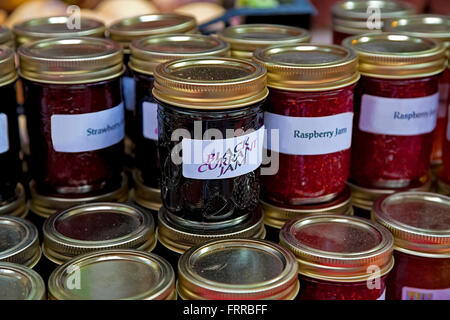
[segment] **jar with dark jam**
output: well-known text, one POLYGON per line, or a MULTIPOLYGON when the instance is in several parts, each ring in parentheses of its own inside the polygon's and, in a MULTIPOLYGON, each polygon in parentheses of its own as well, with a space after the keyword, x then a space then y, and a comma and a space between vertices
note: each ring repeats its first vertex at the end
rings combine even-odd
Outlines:
POLYGON ((345 217, 338 215, 312 215, 293 219, 284 225, 280 234, 280 244, 289 249, 296 256, 299 266, 300 292, 297 299, 302 300, 385 300, 386 278, 394 264, 393 253, 394 239, 387 229, 369 220, 356 217, 345 217))
POLYGON ((25 90, 25 101, 24 105, 28 120, 28 129, 30 137, 32 182, 30 184, 32 198, 30 205, 35 213, 45 217, 56 211, 78 203, 97 201, 122 201, 128 199, 128 191, 126 181, 122 174, 123 159, 124 111, 121 93, 120 77, 123 72, 122 52, 120 46, 109 40, 94 38, 54 38, 31 43, 20 47, 19 52, 22 78, 25 90))
POLYGON ((206 36, 194 34, 168 34, 149 37, 133 41, 130 46, 131 54, 129 68, 133 71, 136 89, 136 130, 135 143, 136 165, 137 169, 134 174, 135 186, 135 201, 145 207, 157 211, 161 207, 160 184, 160 171, 157 149, 158 134, 157 115, 157 107, 152 94, 154 79, 154 69, 160 63, 182 58, 213 56, 229 56, 229 45, 218 39, 206 36))
POLYGON ((340 45, 345 38, 369 32, 381 32, 386 20, 410 15, 415 13, 416 9, 412 4, 402 1, 380 0, 352 0, 348 1, 341 1, 334 4, 332 8, 333 43, 340 45), (378 20, 375 16, 378 12, 380 14, 378 20))
POLYGON ((297 277, 298 265, 292 253, 277 244, 262 240, 240 239, 224 239, 220 240, 210 241, 192 248, 184 253, 181 257, 178 266, 178 282, 177 289, 179 297, 184 300, 293 300, 299 292, 299 282, 297 277))
POLYGON ((264 133, 262 103, 268 93, 266 86, 266 71, 262 66, 253 62, 230 58, 210 57, 208 58, 194 58, 171 61, 156 67, 153 94, 158 104, 158 149, 162 173, 161 194, 164 207, 172 214, 182 220, 207 223, 222 223, 237 224, 254 211, 259 203, 259 168, 262 162, 264 133))
POLYGON ((387 279, 387 299, 402 300, 450 300, 450 198, 445 196, 433 193, 415 192, 401 192, 378 199, 374 205, 372 213, 373 219, 390 230, 394 236, 395 240, 394 254, 395 260, 395 265, 387 279))
POLYGON ((381 33, 379 34, 368 34, 346 39, 343 45, 357 49, 359 56, 359 68, 362 76, 355 90, 355 113, 353 139, 351 177, 357 185, 370 188, 407 188, 424 180, 430 168, 433 134, 436 125, 439 103, 438 83, 446 62, 446 50, 442 43, 429 39, 399 34, 381 33))
POLYGON ((311 38, 309 31, 304 29, 290 26, 269 24, 241 24, 243 25, 232 26, 228 27, 222 32, 217 35, 222 40, 230 44, 231 50, 231 56, 235 58, 239 58, 251 60, 253 52, 258 49, 276 45, 283 45, 303 43, 309 42, 311 38))
POLYGON ((17 264, 4 262, 0 262, 0 300, 46 300, 46 286, 41 276, 35 271, 29 268, 17 264))
POLYGON ((11 31, 11 30, 4 26, 0 25, 0 46, 4 46, 14 49, 14 39, 13 34, 11 31))
POLYGON ((330 45, 297 44, 293 45, 274 46, 258 50, 254 54, 254 60, 266 66, 268 77, 267 83, 270 93, 264 105, 264 120, 267 133, 267 148, 270 152, 272 168, 274 161, 278 160, 278 169, 275 173, 261 174, 261 195, 263 199, 279 205, 302 205, 306 203, 319 203, 331 200, 344 190, 350 171, 350 161, 353 118, 353 99, 355 83, 359 78, 357 63, 357 54, 351 49, 330 45))

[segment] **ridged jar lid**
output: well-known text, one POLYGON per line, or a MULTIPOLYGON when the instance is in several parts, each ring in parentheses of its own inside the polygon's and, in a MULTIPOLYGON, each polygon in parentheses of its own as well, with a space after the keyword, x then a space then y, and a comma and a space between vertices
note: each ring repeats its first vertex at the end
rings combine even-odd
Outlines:
POLYGON ((14 49, 14 38, 13 34, 11 30, 4 26, 0 25, 0 46, 6 46, 12 49, 14 49))
POLYGON ((18 51, 20 62, 20 75, 24 78, 29 80, 43 83, 70 84, 86 83, 103 81, 118 77, 124 72, 122 47, 116 43, 110 40, 98 38, 84 37, 76 37, 72 38, 52 38, 26 44, 20 47, 18 51))
POLYGON ((282 45, 259 49, 254 52, 253 59, 257 62, 262 64, 267 70, 267 85, 272 88, 282 89, 296 91, 319 91, 335 89, 350 85, 359 80, 358 63, 358 58, 355 50, 334 45, 312 44, 298 44, 296 45, 282 45))
POLYGON ((41 258, 41 249, 39 245, 38 230, 31 222, 20 218, 9 216, 0 216, 0 262, 9 262, 23 265, 31 268, 35 266, 41 258))
POLYGON ((176 300, 175 277, 174 270, 166 260, 154 254, 133 250, 103 250, 105 251, 92 252, 78 257, 58 267, 51 275, 48 282, 49 299, 58 300, 176 300))
POLYGON ((93 251, 124 248, 149 252, 153 250, 156 244, 155 227, 153 218, 150 214, 130 205, 104 202, 80 205, 62 211, 53 215, 45 221, 43 228, 44 241, 42 248, 46 257, 57 264, 61 264, 79 255, 93 251))
POLYGON ((444 70, 446 66, 446 48, 441 42, 432 39, 410 36, 405 34, 383 33, 370 33, 347 38, 343 42, 343 46, 355 49, 358 53, 359 57, 359 70, 362 75, 378 78, 401 79, 415 78, 429 76, 438 74, 444 70))
POLYGON ((214 56, 229 56, 229 45, 223 41, 219 39, 207 36, 196 34, 166 34, 164 35, 152 36, 133 41, 130 46, 131 54, 129 67, 133 70, 145 74, 153 75, 155 67, 159 64, 172 60, 195 57, 214 56))
POLYGON ((17 79, 15 64, 14 52, 11 48, 4 46, 0 46, 0 87, 11 83, 17 79))
POLYGON ((294 253, 299 264, 299 273, 309 277, 329 281, 358 282, 367 280, 374 276, 375 271, 380 277, 392 269, 394 261, 392 256, 394 240, 390 232, 384 227, 369 220, 357 217, 347 217, 331 215, 312 215, 294 219, 286 223, 280 231, 280 243, 294 253))
POLYGON ((394 236, 395 240, 395 249, 401 251, 412 254, 422 256, 450 258, 450 197, 433 193, 419 192, 401 192, 379 198, 374 204, 372 214, 372 218, 389 229, 394 236))
POLYGON ((242 24, 244 25, 231 26, 227 28, 222 32, 218 34, 218 37, 230 44, 232 57, 239 58, 251 59, 254 51, 258 49, 274 45, 278 45, 302 43, 309 42, 311 38, 310 32, 304 29, 290 26, 266 24, 242 24))
POLYGON ((38 273, 31 269, 17 264, 4 262, 0 262, 0 300, 41 300, 45 299, 46 287, 42 278, 38 273))
POLYGON ((68 16, 51 16, 53 17, 36 18, 14 25, 13 30, 15 34, 17 47, 23 44, 39 40, 62 37, 104 37, 106 28, 103 22, 90 18, 80 17, 79 25, 75 24, 79 22, 68 16))
POLYGON ((292 253, 277 244, 262 240, 240 239, 229 239, 212 241, 196 246, 182 255, 178 263, 178 281, 177 288, 179 296, 184 300, 294 300, 299 290, 298 273, 298 266, 292 253))

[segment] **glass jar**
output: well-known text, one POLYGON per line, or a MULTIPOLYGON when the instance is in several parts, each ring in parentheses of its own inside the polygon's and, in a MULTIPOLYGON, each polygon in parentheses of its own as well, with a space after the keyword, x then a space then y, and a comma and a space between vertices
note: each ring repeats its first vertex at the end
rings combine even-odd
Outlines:
POLYGON ((31 269, 17 264, 12 263, 0 262, 0 300, 45 300, 46 296, 46 287, 42 278, 38 273, 31 269))
POLYGON ((58 267, 51 275, 48 284, 48 297, 52 300, 117 300, 121 299, 132 300, 176 300, 175 274, 173 269, 166 260, 154 254, 133 250, 115 249, 88 253, 80 256, 58 267), (73 276, 74 282, 67 281, 68 276, 73 276), (81 290, 72 290, 78 286, 81 290))
POLYGON ((4 46, 14 49, 14 39, 13 34, 11 31, 11 30, 4 26, 0 25, 0 46, 4 46))
POLYGON ((436 124, 439 102, 438 84, 440 75, 445 68, 446 50, 442 43, 429 39, 397 34, 382 33, 378 34, 368 34, 346 39, 343 45, 357 49, 359 56, 359 68, 362 76, 355 90, 355 112, 352 155, 351 178, 360 186, 371 188, 406 188, 417 183, 427 175, 430 168, 433 134, 436 124))
POLYGON ((392 256, 394 239, 387 229, 366 219, 355 217, 347 217, 331 215, 311 215, 293 219, 285 224, 280 233, 280 244, 294 253, 299 265, 300 293, 297 299, 302 300, 385 300, 386 277, 394 265, 394 260, 392 256))
POLYGON ((262 151, 264 136, 263 112, 261 106, 268 93, 266 86, 266 71, 261 65, 248 61, 230 58, 211 57, 177 60, 158 65, 155 70, 155 83, 153 94, 158 104, 158 149, 162 173, 161 190, 163 205, 167 210, 181 219, 198 222, 220 223, 227 221, 233 224, 250 215, 259 204, 259 168, 262 162, 262 151))
POLYGON ((415 13, 416 9, 412 4, 402 1, 380 0, 352 0, 348 1, 341 1, 334 4, 332 8, 333 44, 341 44, 345 38, 369 32, 381 32, 386 19, 408 16, 415 13), (377 20, 375 14, 380 14, 377 20))
POLYGON ((396 263, 387 280, 387 299, 404 300, 450 300, 450 198, 433 193, 415 192, 402 192, 380 198, 375 202, 372 213, 373 219, 383 225, 391 231, 395 239, 395 248, 394 255, 396 263))
POLYGON ((292 300, 296 297, 299 290, 299 283, 297 277, 298 266, 294 256, 288 251, 277 244, 262 240, 240 239, 224 239, 222 240, 210 241, 192 248, 184 253, 181 257, 178 266, 178 284, 177 289, 179 297, 184 300, 292 300))
MULTIPOLYGON (((450 196, 450 102, 448 106, 448 111, 446 117, 446 129, 443 134, 444 138, 443 149, 443 165, 438 175, 439 177, 437 184, 438 184, 437 188, 440 193, 450 196)), ((450 91, 449 93, 449 103, 450 101, 450 91)))
POLYGON ((274 45, 279 45, 303 43, 309 42, 311 38, 309 31, 304 29, 290 26, 267 24, 244 24, 242 25, 230 26, 216 36, 231 45, 231 56, 235 58, 241 58, 251 60, 254 51, 258 49, 274 45))
POLYGON ((135 112, 136 126, 135 149, 137 169, 134 173, 135 183, 135 199, 137 203, 147 208, 158 211, 161 206, 160 185, 160 173, 159 160, 157 152, 158 131, 157 120, 157 105, 153 98, 152 92, 154 80, 154 70, 157 64, 176 59, 193 57, 212 56, 229 56, 229 45, 218 39, 201 35, 169 34, 149 37, 133 41, 130 46, 131 54, 129 68, 133 71, 136 89, 136 101, 137 107, 135 112))

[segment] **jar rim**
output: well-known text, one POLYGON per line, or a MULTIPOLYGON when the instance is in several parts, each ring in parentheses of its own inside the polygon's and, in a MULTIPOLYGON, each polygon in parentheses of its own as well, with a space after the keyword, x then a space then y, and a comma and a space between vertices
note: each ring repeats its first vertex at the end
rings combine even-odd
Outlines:
POLYGON ((12 49, 14 49, 14 35, 12 31, 8 28, 2 25, 0 25, 0 45, 2 46, 6 46, 12 49))
POLYGON ((9 84, 13 82, 17 79, 17 75, 15 65, 14 52, 11 48, 4 46, 0 46, 0 86, 4 86, 9 84))
POLYGON ((2 273, 6 273, 7 277, 16 279, 20 277, 20 278, 27 279, 21 283, 26 282, 28 291, 24 300, 45 300, 46 287, 44 281, 40 275, 35 271, 30 268, 18 264, 6 262, 0 262, 0 278, 2 273))

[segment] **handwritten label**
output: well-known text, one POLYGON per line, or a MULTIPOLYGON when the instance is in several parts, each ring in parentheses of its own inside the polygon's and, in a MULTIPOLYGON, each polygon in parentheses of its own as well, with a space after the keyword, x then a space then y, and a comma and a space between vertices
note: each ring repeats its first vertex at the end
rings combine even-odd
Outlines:
POLYGON ((124 98, 125 108, 130 111, 133 111, 135 108, 135 99, 136 95, 135 90, 135 82, 133 77, 124 77, 126 76, 122 77, 122 85, 124 98))
POLYGON ((9 144, 8 125, 7 118, 6 114, 2 113, 0 113, 0 154, 3 153, 7 152, 9 149, 9 144))
POLYGON ((402 287, 402 300, 450 300, 450 288, 444 289, 422 289, 410 287, 402 287))
POLYGON ((143 118, 143 134, 145 138, 157 141, 158 139, 158 129, 157 112, 158 108, 156 103, 147 102, 143 102, 142 108, 143 118))

